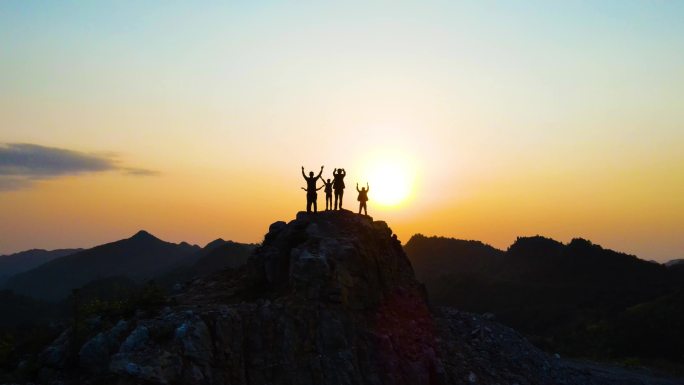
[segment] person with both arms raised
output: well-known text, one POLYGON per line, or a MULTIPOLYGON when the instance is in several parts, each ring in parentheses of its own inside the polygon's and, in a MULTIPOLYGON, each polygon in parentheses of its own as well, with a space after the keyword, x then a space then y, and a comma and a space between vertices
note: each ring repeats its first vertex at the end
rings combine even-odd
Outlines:
POLYGON ((307 189, 302 188, 307 192, 307 212, 311 212, 311 206, 313 205, 314 212, 317 212, 317 190, 320 190, 320 188, 316 188, 316 184, 317 180, 321 177, 324 167, 322 165, 318 175, 314 177, 313 171, 309 172, 309 177, 306 176, 305 171, 303 165, 301 169, 303 178, 307 181, 307 189))
POLYGON ((359 191, 358 182, 356 185, 356 189, 359 194, 357 198, 359 202, 359 213, 360 215, 363 208, 364 212, 364 215, 368 216, 367 215, 367 206, 366 202, 368 201, 368 197, 367 194, 369 190, 369 187, 368 182, 366 187, 362 187, 359 191))

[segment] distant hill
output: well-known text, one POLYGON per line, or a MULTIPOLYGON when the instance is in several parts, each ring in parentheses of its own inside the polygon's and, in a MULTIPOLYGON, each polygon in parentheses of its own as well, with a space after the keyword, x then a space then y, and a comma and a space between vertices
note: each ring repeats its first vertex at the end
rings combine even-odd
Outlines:
POLYGON ((676 266, 679 265, 684 265, 684 259, 674 259, 664 263, 665 266, 670 267, 676 266))
MULTIPOLYGON (((655 312, 666 304, 676 307, 676 302, 670 299, 682 297, 676 294, 684 284, 681 274, 660 264, 642 260, 634 256, 605 249, 584 239, 574 239, 567 244, 539 236, 518 238, 505 252, 479 242, 415 235, 404 247, 413 265, 417 278, 425 284, 434 304, 452 306, 469 311, 494 313, 501 320, 524 331, 540 344, 554 350, 572 354, 607 356, 633 355, 633 351, 628 350, 614 331, 628 329, 617 327, 629 321, 629 331, 634 331, 637 320, 647 320, 628 311, 631 307, 649 303, 644 309, 655 312)), ((671 325, 662 319, 662 327, 672 331, 671 325)), ((651 354, 658 350, 643 348, 641 352, 651 354)), ((652 346, 664 342, 659 339, 653 339, 652 346)), ((651 323, 647 326, 656 330, 659 325, 651 323)), ((683 303, 679 305, 680 311, 684 308, 683 303)), ((625 331, 621 336, 626 336, 630 333, 625 331)))
POLYGON ((192 263, 191 265, 180 267, 172 271, 157 278, 157 281, 164 286, 169 287, 176 283, 181 283, 196 277, 204 276, 229 268, 236 268, 245 264, 257 245, 253 244, 246 244, 223 240, 220 238, 209 243, 203 248, 191 257, 192 263))
POLYGON ((684 282, 684 260, 675 260, 677 261, 681 261, 683 262, 678 262, 666 264, 667 267, 669 272, 678 279, 682 282, 684 282))
POLYGON ((0 284, 4 283, 9 278, 14 275, 31 269, 57 258, 72 254, 83 249, 59 249, 50 251, 41 249, 32 249, 8 255, 0 256, 0 284))
POLYGON ((191 268, 197 275, 205 275, 228 268, 235 268, 245 264, 248 258, 255 249, 257 245, 253 244, 244 244, 231 241, 224 241, 219 244, 214 244, 212 248, 208 246, 202 251, 206 250, 191 268))
POLYGON ((412 261, 418 278, 424 277, 433 280, 443 275, 445 266, 452 266, 457 265, 460 273, 465 274, 475 274, 479 272, 494 270, 504 261, 505 253, 500 250, 479 241, 462 240, 440 237, 426 237, 419 234, 412 237, 404 247, 409 254, 413 253, 420 261, 412 261))
POLYGON ((65 298, 72 289, 80 287, 86 283, 97 279, 118 276, 129 278, 138 281, 144 281, 190 263, 190 258, 199 251, 199 247, 184 243, 176 244, 163 241, 144 231, 140 231, 130 238, 106 244, 55 259, 36 268, 14 276, 6 282, 5 287, 18 293, 46 300, 59 300, 65 298))

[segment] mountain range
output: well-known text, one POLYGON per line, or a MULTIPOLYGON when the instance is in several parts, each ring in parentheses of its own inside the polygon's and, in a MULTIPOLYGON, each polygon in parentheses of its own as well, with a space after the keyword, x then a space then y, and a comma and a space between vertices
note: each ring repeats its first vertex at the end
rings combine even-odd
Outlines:
POLYGON ((41 249, 33 249, 29 250, 7 255, 0 256, 0 286, 10 277, 19 273, 30 270, 54 259, 81 251, 83 249, 59 249, 50 251, 41 249))
POLYGON ((244 263, 253 246, 224 241, 219 239, 202 248, 184 242, 177 244, 164 241, 145 231, 140 231, 131 237, 85 250, 80 250, 61 256, 51 258, 51 260, 32 269, 15 274, 5 281, 4 287, 17 293, 44 300, 57 301, 65 299, 72 291, 92 281, 114 277, 123 277, 139 283, 152 279, 160 279, 170 282, 174 279, 180 280, 244 263))
POLYGON ((583 239, 574 239, 567 244, 539 236, 519 238, 505 251, 474 241, 416 235, 407 242, 405 249, 414 267, 418 279, 425 283, 433 304, 453 306, 468 311, 495 314, 498 319, 526 333, 540 346, 566 354, 599 358, 624 359, 628 357, 650 360, 684 361, 684 337, 680 326, 684 324, 684 301, 678 302, 684 290, 684 271, 677 264, 669 266, 642 260, 634 256, 606 249, 583 239))

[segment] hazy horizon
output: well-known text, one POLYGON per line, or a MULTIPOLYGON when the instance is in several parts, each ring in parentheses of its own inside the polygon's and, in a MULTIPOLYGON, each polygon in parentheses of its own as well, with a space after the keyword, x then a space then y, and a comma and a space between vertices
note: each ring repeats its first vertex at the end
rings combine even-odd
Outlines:
MULTIPOLYGON (((272 221, 291 219, 306 206, 300 167, 317 172, 322 164, 328 179, 336 166, 347 169, 345 208, 357 210, 355 183, 370 183, 369 215, 388 223, 405 243, 414 233, 477 240, 505 249, 519 236, 543 235, 564 242, 579 236, 611 249, 662 262, 684 256, 684 38, 684 3, 606 1, 598 3, 534 2, 457 3, 453 2, 238 3, 44 3, 32 1, 5 1, 0 8, 0 255, 35 248, 89 247, 131 236, 142 228, 166 241, 204 244, 219 237, 241 242, 260 242, 272 221)), ((319 191, 319 209, 326 205, 319 191)))

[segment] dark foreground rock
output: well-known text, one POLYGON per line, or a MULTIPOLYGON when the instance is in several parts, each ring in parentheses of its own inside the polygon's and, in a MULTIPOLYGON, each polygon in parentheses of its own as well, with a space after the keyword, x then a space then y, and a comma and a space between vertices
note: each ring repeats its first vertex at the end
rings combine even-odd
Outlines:
POLYGON ((518 333, 489 319, 448 308, 430 309, 423 286, 416 281, 410 264, 399 242, 386 224, 345 211, 314 214, 299 213, 295 221, 274 223, 245 267, 237 271, 228 271, 189 284, 185 291, 171 299, 172 305, 152 314, 141 314, 92 331, 82 342, 73 344, 69 329, 44 351, 41 360, 42 368, 36 381, 45 384, 387 384, 583 384, 676 384, 674 380, 611 372, 566 362, 539 351, 518 333))

